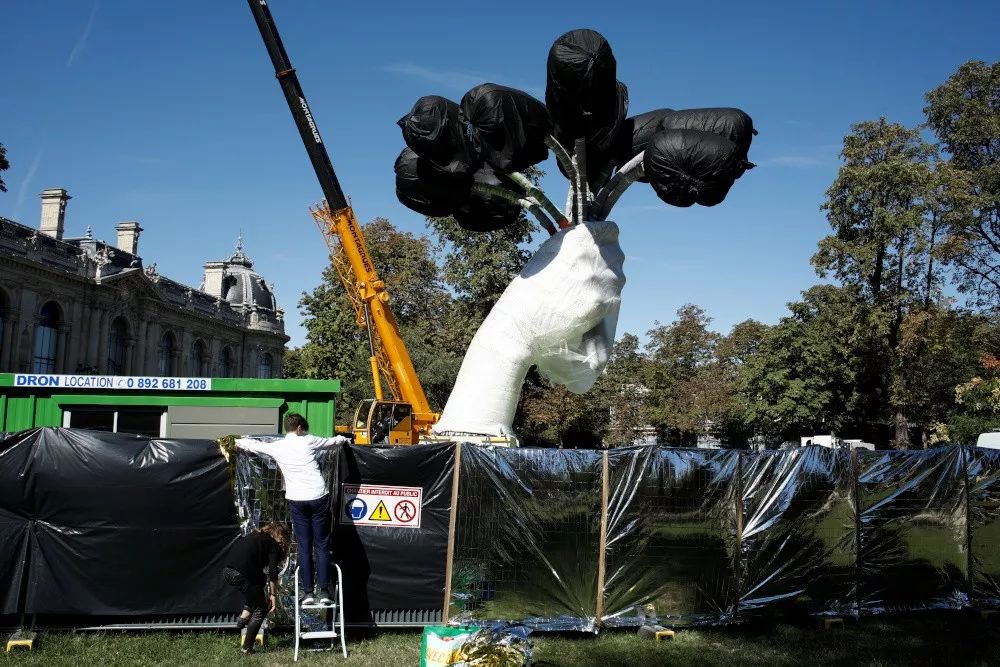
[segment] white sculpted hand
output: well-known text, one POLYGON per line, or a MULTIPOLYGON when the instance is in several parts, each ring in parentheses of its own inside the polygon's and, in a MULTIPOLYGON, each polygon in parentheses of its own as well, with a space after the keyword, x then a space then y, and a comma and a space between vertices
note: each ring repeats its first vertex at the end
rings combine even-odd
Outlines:
POLYGON ((524 378, 530 367, 535 364, 543 375, 579 394, 589 389, 605 367, 613 345, 621 294, 625 279, 622 269, 624 256, 618 241, 618 228, 612 221, 589 222, 561 231, 547 240, 509 285, 473 338, 452 392, 434 433, 460 432, 512 435, 511 426, 524 378))

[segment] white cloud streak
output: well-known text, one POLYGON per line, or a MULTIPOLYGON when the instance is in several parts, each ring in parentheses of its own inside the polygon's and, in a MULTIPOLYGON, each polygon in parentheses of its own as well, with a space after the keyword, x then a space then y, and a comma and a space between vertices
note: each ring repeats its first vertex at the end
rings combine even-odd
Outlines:
POLYGON ((85 48, 95 20, 99 4, 99 0, 95 0, 88 19, 82 31, 68 57, 65 65, 67 69, 73 66, 73 65, 85 48))
POLYGON ((30 186, 40 166, 44 151, 44 147, 37 152, 27 170, 24 177, 21 182, 19 187, 14 209, 16 218, 20 221, 22 220, 22 209, 30 186))

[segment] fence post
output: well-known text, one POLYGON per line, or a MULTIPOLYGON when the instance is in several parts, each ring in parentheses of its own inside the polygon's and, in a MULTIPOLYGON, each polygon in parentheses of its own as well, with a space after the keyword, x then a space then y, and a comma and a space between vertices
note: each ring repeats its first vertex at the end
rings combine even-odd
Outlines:
POLYGON ((966 577, 968 607, 975 607, 973 596, 974 585, 973 572, 974 563, 972 551, 971 509, 970 476, 971 457, 973 450, 965 445, 957 445, 960 449, 963 473, 965 504, 965 517, 966 529, 965 539, 967 572, 966 577))
POLYGON ((452 485, 447 547, 444 598, 443 602, 442 623, 448 623, 452 582, 452 578, 457 509, 461 463, 462 443, 455 443, 455 455, 452 485))
POLYGON ((601 508, 601 517, 599 543, 599 555, 597 579, 595 625, 598 629, 601 625, 604 612, 604 593, 606 566, 606 555, 608 520, 609 488, 609 462, 607 449, 602 454, 601 508))
POLYGON ((735 486, 736 532, 734 563, 735 596, 733 614, 733 619, 738 619, 743 584, 742 559, 742 549, 744 514, 744 494, 743 461, 744 455, 743 451, 737 451, 737 462, 735 486))
POLYGON ((859 618, 861 616, 862 576, 862 538, 861 533, 862 513, 859 481, 860 471, 860 463, 858 459, 858 450, 853 448, 850 450, 853 484, 853 491, 855 510, 856 552, 855 595, 856 612, 859 618))

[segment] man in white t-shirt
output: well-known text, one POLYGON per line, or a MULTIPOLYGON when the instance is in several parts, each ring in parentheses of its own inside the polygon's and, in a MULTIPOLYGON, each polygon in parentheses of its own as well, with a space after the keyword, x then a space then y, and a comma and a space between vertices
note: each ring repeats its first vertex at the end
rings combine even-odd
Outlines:
POLYGON ((308 434, 308 421, 298 413, 288 413, 284 420, 286 438, 272 442, 262 442, 246 439, 238 439, 235 444, 241 449, 269 456, 275 460, 284 477, 286 497, 289 503, 296 542, 303 594, 302 604, 311 604, 317 601, 324 604, 331 604, 330 587, 331 566, 330 547, 330 535, 331 523, 330 496, 319 467, 317 456, 320 451, 352 442, 346 437, 322 438, 308 434), (313 545, 316 551, 316 590, 313 594, 313 545))

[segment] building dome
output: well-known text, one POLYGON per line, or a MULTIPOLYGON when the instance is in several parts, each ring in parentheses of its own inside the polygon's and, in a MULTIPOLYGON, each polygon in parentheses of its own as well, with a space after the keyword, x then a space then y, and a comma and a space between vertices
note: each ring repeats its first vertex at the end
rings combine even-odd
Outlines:
POLYGON ((222 298, 233 306, 249 306, 272 311, 277 309, 276 301, 273 293, 263 277, 253 271, 253 263, 244 251, 242 237, 240 237, 237 244, 235 253, 225 263, 225 271, 222 287, 222 298))

